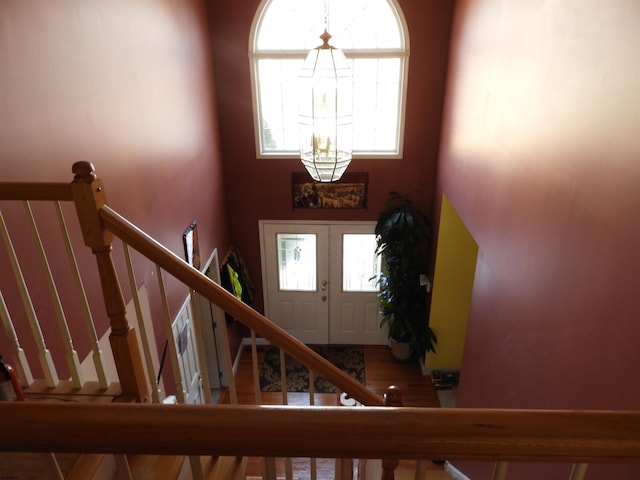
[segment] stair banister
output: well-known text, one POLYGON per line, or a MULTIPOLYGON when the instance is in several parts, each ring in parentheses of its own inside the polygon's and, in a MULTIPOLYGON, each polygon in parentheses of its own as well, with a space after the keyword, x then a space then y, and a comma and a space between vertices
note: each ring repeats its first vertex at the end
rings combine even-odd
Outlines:
POLYGON ((17 200, 74 201, 85 244, 90 248, 96 257, 106 310, 111 324, 110 342, 123 395, 145 402, 149 396, 149 390, 146 384, 143 364, 136 337, 137 333, 127 320, 125 304, 111 253, 113 238, 116 236, 154 262, 170 274, 211 301, 223 310, 309 368, 364 405, 382 405, 382 399, 290 335, 275 326, 263 316, 239 300, 133 225, 108 206, 104 187, 91 162, 78 162, 73 165, 74 180, 70 183, 15 183, 0 182, 0 200, 17 200))
POLYGON ((105 229, 98 213, 102 206, 106 204, 105 190, 101 180, 96 177, 92 163, 87 162, 76 162, 72 169, 75 175, 71 188, 85 244, 90 247, 96 258, 106 310, 111 326, 110 342, 123 396, 130 396, 141 403, 149 400, 149 394, 144 373, 142 360, 137 342, 135 329, 129 323, 126 313, 126 306, 111 253, 113 234, 105 229))
POLYGON ((9 435, 0 436, 0 451, 46 452, 54 445, 57 452, 183 454, 344 458, 444 458, 451 460, 606 463, 640 463, 640 412, 464 409, 443 409, 376 407, 328 407, 268 406, 120 404, 17 402, 0 402, 0 417, 9 435))
POLYGON ((382 399, 319 355, 311 350, 304 344, 283 330, 274 327, 269 320, 249 306, 239 300, 220 286, 132 224, 107 205, 103 203, 99 208, 99 216, 107 229, 179 280, 202 295, 274 345, 286 351, 286 353, 311 369, 360 402, 365 405, 379 406, 383 404, 382 399))

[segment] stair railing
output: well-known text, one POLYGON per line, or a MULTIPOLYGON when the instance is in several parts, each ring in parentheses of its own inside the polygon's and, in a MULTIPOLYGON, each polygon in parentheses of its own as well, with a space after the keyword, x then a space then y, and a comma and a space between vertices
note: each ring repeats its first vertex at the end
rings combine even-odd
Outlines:
POLYGON ((382 399, 282 329, 276 326, 262 315, 241 301, 138 228, 107 205, 104 199, 104 188, 95 175, 92 165, 87 162, 80 162, 74 165, 75 183, 82 183, 85 187, 82 191, 84 206, 79 213, 85 234, 85 240, 92 248, 98 259, 102 277, 106 277, 109 283, 105 297, 115 305, 109 315, 114 317, 114 321, 121 319, 124 305, 120 303, 120 297, 112 286, 118 282, 114 275, 113 263, 105 252, 105 237, 116 236, 184 284, 193 289, 262 337, 317 373, 360 402, 365 405, 383 405, 382 399))
POLYGON ((62 210, 61 204, 70 204, 74 197, 72 185, 59 183, 0 183, 0 199, 3 203, 0 209, 0 232, 9 269, 4 277, 3 287, 8 285, 11 275, 15 281, 14 286, 18 293, 13 302, 15 321, 5 299, 5 292, 0 290, 0 318, 10 346, 4 357, 16 367, 22 388, 29 388, 33 394, 63 394, 73 391, 84 394, 98 391, 107 396, 120 394, 119 387, 113 387, 106 372, 104 355, 100 347, 96 330, 62 210), (35 203, 51 205, 37 206, 45 218, 58 218, 62 255, 67 257, 69 269, 67 280, 75 286, 77 301, 77 312, 73 315, 83 319, 78 323, 84 327, 75 329, 76 334, 83 330, 87 337, 81 341, 90 347, 96 382, 86 382, 78 360, 78 355, 71 334, 71 329, 52 273, 51 252, 47 252, 35 219, 35 203), (46 314, 54 317, 54 321, 48 321, 43 324, 53 324, 58 327, 44 332, 37 311, 36 299, 32 298, 30 290, 35 279, 39 280, 39 290, 49 291, 50 307, 46 314), (23 321, 27 324, 38 358, 39 378, 35 378, 24 347, 15 326, 23 321), (49 348, 52 344, 63 345, 66 366, 56 365, 49 348), (31 264, 24 273, 20 255, 39 258, 40 269, 31 264), (23 226, 22 232, 31 230, 31 235, 10 235, 9 223, 23 226), (35 253, 24 251, 27 244, 35 245, 35 253), (62 380, 58 372, 65 369, 68 373, 62 380), (18 215, 22 204, 23 216, 18 215))
MULTIPOLYGON (((84 385, 78 358, 50 269, 30 204, 34 201, 52 202, 55 206, 74 272, 75 283, 80 297, 94 358, 96 374, 101 392, 120 396, 121 401, 128 398, 134 401, 159 403, 162 399, 159 387, 152 374, 153 353, 145 341, 151 333, 144 331, 143 323, 138 324, 143 332, 144 363, 138 344, 137 333, 127 317, 125 301, 112 254, 114 238, 120 238, 123 242, 125 260, 136 310, 139 316, 140 308, 135 277, 129 251, 129 247, 156 263, 160 292, 163 299, 167 332, 171 332, 171 319, 162 282, 163 272, 169 273, 186 285, 193 292, 197 292, 250 328, 253 335, 258 334, 324 377, 364 404, 382 405, 382 400, 294 338, 275 326, 261 315, 229 294, 215 283, 135 227, 107 205, 105 188, 89 162, 79 162, 73 165, 74 180, 71 184, 53 183, 0 183, 0 201, 23 201, 49 287, 63 343, 66 347, 67 366, 72 378, 70 387, 61 389, 56 366, 49 351, 16 254, 1 211, 0 215, 3 237, 39 354, 40 366, 45 375, 44 393, 51 394, 55 389, 64 392, 80 392, 84 385), (69 238, 59 202, 75 203, 76 210, 84 243, 90 248, 96 259, 105 307, 111 329, 109 340, 119 380, 118 389, 110 390, 103 357, 69 238)), ((12 352, 24 387, 32 388, 36 383, 0 290, 0 311, 4 327, 12 344, 12 352)), ((175 365, 177 355, 173 351, 174 377, 178 382, 178 396, 184 404, 181 374, 175 365)), ((204 396, 211 395, 207 387, 204 396)), ((202 356, 199 363, 204 368, 202 356)))
POLYGON ((20 451, 47 452, 53 444, 58 452, 205 455, 318 457, 404 459, 441 458, 451 460, 574 463, 574 480, 587 463, 640 463, 640 412, 471 409, 435 409, 391 407, 330 407, 203 405, 113 404, 47 404, 28 402, 0 402, 0 415, 4 426, 13 434, 0 437, 0 451, 20 451))

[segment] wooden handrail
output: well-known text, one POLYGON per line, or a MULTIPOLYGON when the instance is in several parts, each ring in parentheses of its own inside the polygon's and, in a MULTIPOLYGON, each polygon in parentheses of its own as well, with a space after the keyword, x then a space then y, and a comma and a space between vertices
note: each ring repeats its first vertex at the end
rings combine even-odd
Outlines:
POLYGON ((53 404, 28 402, 0 402, 0 417, 9 435, 0 436, 0 451, 49 451, 85 453, 132 453, 273 456, 340 458, 446 458, 452 460, 479 460, 610 463, 640 463, 640 412, 600 411, 571 411, 352 407, 230 406, 130 404, 53 404))
POLYGON ((309 368, 364 405, 378 406, 383 404, 383 400, 377 395, 310 349, 306 345, 275 325, 264 316, 236 298, 231 294, 127 220, 107 205, 102 205, 98 211, 105 228, 179 280, 193 289, 231 315, 236 319, 309 368))
POLYGON ((69 201, 73 200, 72 190, 69 183, 50 183, 0 182, 0 201, 5 201, 9 200, 18 201, 69 201))

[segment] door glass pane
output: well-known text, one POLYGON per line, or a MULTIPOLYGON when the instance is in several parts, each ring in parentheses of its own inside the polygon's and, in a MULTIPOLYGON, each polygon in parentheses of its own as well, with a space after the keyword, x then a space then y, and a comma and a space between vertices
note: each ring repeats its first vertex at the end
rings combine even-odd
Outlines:
POLYGON ((316 234, 308 234, 279 233, 277 236, 277 243, 279 286, 280 290, 289 291, 316 291, 316 234))
POLYGON ((343 234, 343 291, 352 292, 371 292, 378 291, 378 287, 372 277, 377 276, 380 271, 381 265, 381 258, 375 254, 376 247, 375 234, 343 234))

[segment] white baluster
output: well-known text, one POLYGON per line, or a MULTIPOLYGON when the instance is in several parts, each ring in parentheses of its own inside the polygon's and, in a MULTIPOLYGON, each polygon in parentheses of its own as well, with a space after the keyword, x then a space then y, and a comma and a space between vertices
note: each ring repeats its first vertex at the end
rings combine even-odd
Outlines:
POLYGON ((20 344, 2 293, 0 291, 0 316, 6 333, 10 343, 12 344, 15 361, 18 372, 18 376, 21 381, 21 387, 29 387, 34 381, 26 355, 20 344))
MULTIPOLYGON (((283 405, 288 405, 288 397, 287 390, 288 388, 286 376, 286 358, 284 350, 280 348, 280 359, 282 402, 283 405)), ((285 476, 286 480, 292 480, 293 476, 292 471, 292 460, 289 456, 284 459, 285 463, 285 476)))
POLYGON ((74 388, 81 388, 83 384, 83 380, 80 368, 80 362, 77 352, 74 347, 62 305, 41 238, 33 214, 29 201, 25 201, 24 204, 27 216, 31 227, 34 240, 38 248, 41 264, 45 274, 44 277, 48 287, 59 331, 63 342, 65 353, 65 357, 74 388))
POLYGON ((162 274, 162 269, 156 264, 156 269, 161 300, 163 309, 163 313, 168 340, 168 347, 175 384, 176 393, 176 397, 179 404, 186 404, 186 392, 179 364, 178 352, 176 346, 175 338, 173 332, 173 327, 162 274))
POLYGON ((293 473, 292 460, 290 457, 286 457, 285 460, 285 476, 286 480, 293 480, 293 473))
POLYGON ((71 266, 76 290, 85 325, 85 329, 89 338, 92 352, 92 358, 100 388, 106 389, 109 385, 109 379, 106 371, 103 353, 100 347, 98 338, 86 294, 80 274, 76 258, 72 246, 60 204, 60 202, 55 202, 56 210, 66 249, 69 262, 71 266))
POLYGON ((43 455, 46 463, 46 467, 48 472, 48 478, 52 480, 64 480, 64 477, 61 471, 58 463, 54 453, 47 453, 43 455))
POLYGON ((213 404, 211 392, 211 387, 205 351, 205 346, 203 336, 202 334, 203 330, 200 311, 197 299, 197 294, 193 289, 190 293, 190 298, 192 314, 192 323, 200 374, 204 396, 204 404, 213 404))
MULTIPOLYGON (((254 397, 256 405, 261 405, 262 403, 261 399, 260 380, 260 372, 258 366, 256 335, 254 330, 251 330, 251 345, 252 367, 253 378, 254 388, 254 397)), ((235 402, 231 401, 232 404, 237 403, 237 397, 235 402)))
POLYGON ((59 379, 49 350, 47 349, 29 293, 28 289, 21 271, 19 264, 4 218, 0 211, 0 226, 14 276, 18 285, 20 294, 31 331, 36 344, 40 363, 47 386, 52 388, 58 385, 59 379))
POLYGON ((188 456, 192 472, 193 478, 195 480, 205 480, 204 470, 202 466, 201 457, 197 456, 188 456))
POLYGON ((286 373, 286 358, 284 350, 281 348, 279 352, 280 358, 280 365, 281 383, 281 387, 282 405, 288 405, 287 387, 288 388, 287 384, 286 373))
POLYGON ((508 466, 508 462, 502 461, 495 463, 492 479, 493 480, 505 480, 508 466))
POLYGON ((343 458, 336 458, 335 461, 335 480, 353 480, 353 459, 343 458))
POLYGON ((275 458, 271 457, 266 457, 268 458, 263 458, 263 480, 276 480, 277 476, 276 469, 276 462, 275 458))
POLYGON ((425 480, 426 478, 427 467, 429 462, 426 460, 417 460, 416 465, 414 480, 425 480))
MULTIPOLYGON (((176 397, 179 404, 186 404, 186 391, 184 387, 184 380, 180 369, 178 353, 175 338, 173 332, 173 327, 161 269, 156 263, 156 269, 164 317, 168 340, 168 347, 170 355, 173 374, 175 382, 176 392, 176 397)), ((189 456, 189 461, 194 479, 199 480, 204 480, 204 474, 200 458, 199 456, 189 456)))
MULTIPOLYGON (((223 351, 222 353, 225 359, 224 363, 227 371, 228 389, 230 396, 230 404, 238 404, 236 384, 233 369, 233 359, 231 354, 231 350, 225 316, 223 312, 219 310, 221 313, 217 317, 221 319, 217 324, 218 330, 222 336, 223 351)), ((215 309, 220 307, 214 306, 215 309)), ((216 268, 219 270, 216 263, 216 268)), ((255 332, 254 337, 255 339, 255 332)))
MULTIPOLYGON (((310 406, 315 405, 315 375, 313 370, 309 369, 309 402, 310 406)), ((310 480, 317 480, 317 458, 310 458, 310 480)))
POLYGON ((583 480, 585 477, 588 466, 588 464, 586 463, 575 463, 572 468, 572 470, 570 474, 569 480, 583 480))
POLYGON ((119 477, 123 480, 133 480, 133 479, 128 462, 127 458, 125 454, 115 454, 114 457, 117 473, 118 471, 119 477))
POLYGON ((151 390, 152 403, 161 403, 160 396, 160 391, 153 361, 151 349, 149 342, 150 334, 146 329, 146 325, 143 318, 136 280, 132 265, 130 253, 128 245, 123 240, 123 250, 128 273, 128 277, 132 294, 137 322, 137 327, 140 333, 146 368, 151 390))
POLYGON ((310 461, 310 480, 317 480, 317 459, 315 458, 311 458, 310 461))
MULTIPOLYGON (((231 352, 231 348, 228 336, 227 324, 225 314, 221 308, 214 304, 211 305, 214 311, 214 319, 219 319, 216 323, 217 332, 221 337, 222 351, 223 363, 226 369, 226 376, 228 383, 228 390, 231 404, 237 404, 237 392, 233 368, 234 363, 231 352)), ((212 262, 209 268, 213 275, 212 280, 218 284, 220 283, 220 267, 218 259, 217 250, 214 250, 212 262)), ((255 332, 252 332, 252 349, 255 342, 255 332)), ((259 399, 255 404, 260 404, 259 399)), ((259 386, 259 378, 258 383, 259 386)))

